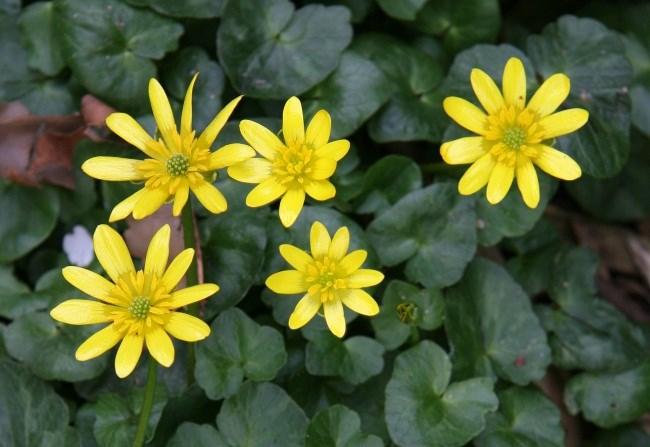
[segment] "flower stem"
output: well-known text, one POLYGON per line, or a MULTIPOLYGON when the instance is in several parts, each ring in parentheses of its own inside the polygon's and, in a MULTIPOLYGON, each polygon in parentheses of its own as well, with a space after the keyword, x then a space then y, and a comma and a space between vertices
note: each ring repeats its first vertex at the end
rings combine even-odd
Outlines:
POLYGON ((136 447, 140 447, 144 445, 145 437, 150 416, 153 404, 154 397, 157 378, 157 369, 155 360, 153 358, 149 358, 148 372, 145 393, 139 418, 137 430, 133 446, 136 447))
MULTIPOLYGON (((182 220, 184 244, 185 248, 194 248, 195 252, 195 256, 186 274, 186 286, 189 287, 198 284, 198 260, 196 254, 198 251, 196 245, 195 228, 195 224, 193 212, 190 199, 183 209, 181 220, 182 220)), ((194 379, 195 353, 193 345, 188 346, 187 372, 186 375, 188 386, 192 384, 194 379)), ((194 303, 188 306, 188 313, 196 316, 199 312, 198 304, 194 303)))

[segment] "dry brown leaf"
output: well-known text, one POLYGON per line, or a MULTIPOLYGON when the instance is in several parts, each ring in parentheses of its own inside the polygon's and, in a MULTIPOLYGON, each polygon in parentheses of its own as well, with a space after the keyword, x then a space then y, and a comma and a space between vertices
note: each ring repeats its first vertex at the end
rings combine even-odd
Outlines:
POLYGON ((169 224, 171 228, 170 259, 172 259, 184 248, 182 224, 180 218, 172 216, 172 208, 169 204, 162 207, 152 215, 142 220, 136 220, 131 217, 127 219, 128 228, 124 233, 124 237, 128 247, 132 255, 143 259, 145 258, 147 249, 151 239, 156 231, 161 228, 164 224, 169 224))

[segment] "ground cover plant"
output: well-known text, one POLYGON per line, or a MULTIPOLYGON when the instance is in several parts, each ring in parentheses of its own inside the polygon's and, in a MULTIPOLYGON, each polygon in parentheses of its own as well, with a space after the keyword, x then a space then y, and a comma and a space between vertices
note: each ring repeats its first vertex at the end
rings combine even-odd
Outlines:
POLYGON ((0 0, 0 445, 15 446, 421 447, 650 446, 650 43, 648 2, 448 0, 191 0, 0 0))

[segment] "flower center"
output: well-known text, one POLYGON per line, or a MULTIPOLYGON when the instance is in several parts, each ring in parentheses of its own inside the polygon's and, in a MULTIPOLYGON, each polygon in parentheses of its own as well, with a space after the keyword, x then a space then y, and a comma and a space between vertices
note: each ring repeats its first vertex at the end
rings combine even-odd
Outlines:
POLYGON ((520 127, 516 126, 512 126, 505 129, 503 133, 503 137, 502 139, 503 143, 511 149, 517 150, 525 143, 527 138, 527 134, 525 130, 520 127))
POLYGON ((413 325, 417 322, 419 314, 419 307, 415 303, 408 301, 396 305, 396 310, 399 320, 403 323, 409 325, 413 325))
POLYGON ((185 175, 189 168, 190 164, 188 158, 185 156, 180 154, 176 154, 167 160, 166 167, 167 171, 170 176, 176 176, 185 175))
POLYGON ((134 318, 142 320, 146 318, 149 312, 150 306, 150 302, 149 298, 143 296, 139 296, 134 298, 128 308, 129 311, 134 318))
POLYGON ((333 301, 336 297, 336 290, 341 289, 346 287, 345 280, 338 277, 336 270, 336 262, 326 256, 320 260, 317 260, 307 267, 307 276, 306 280, 309 285, 308 292, 312 296, 320 293, 321 302, 333 301))
POLYGON ((285 184, 290 183, 295 181, 302 185, 305 181, 305 178, 311 171, 310 163, 312 159, 313 150, 303 145, 296 147, 291 147, 277 156, 273 161, 273 167, 274 173, 281 183, 285 184))

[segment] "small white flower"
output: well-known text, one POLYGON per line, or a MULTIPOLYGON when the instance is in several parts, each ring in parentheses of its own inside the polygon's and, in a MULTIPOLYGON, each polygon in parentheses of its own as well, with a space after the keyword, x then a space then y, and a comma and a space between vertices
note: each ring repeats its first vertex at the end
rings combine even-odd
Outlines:
POLYGON ((72 232, 65 235, 63 239, 63 249, 71 263, 77 266, 84 267, 89 265, 94 260, 93 245, 91 236, 87 229, 79 224, 73 227, 72 232))

